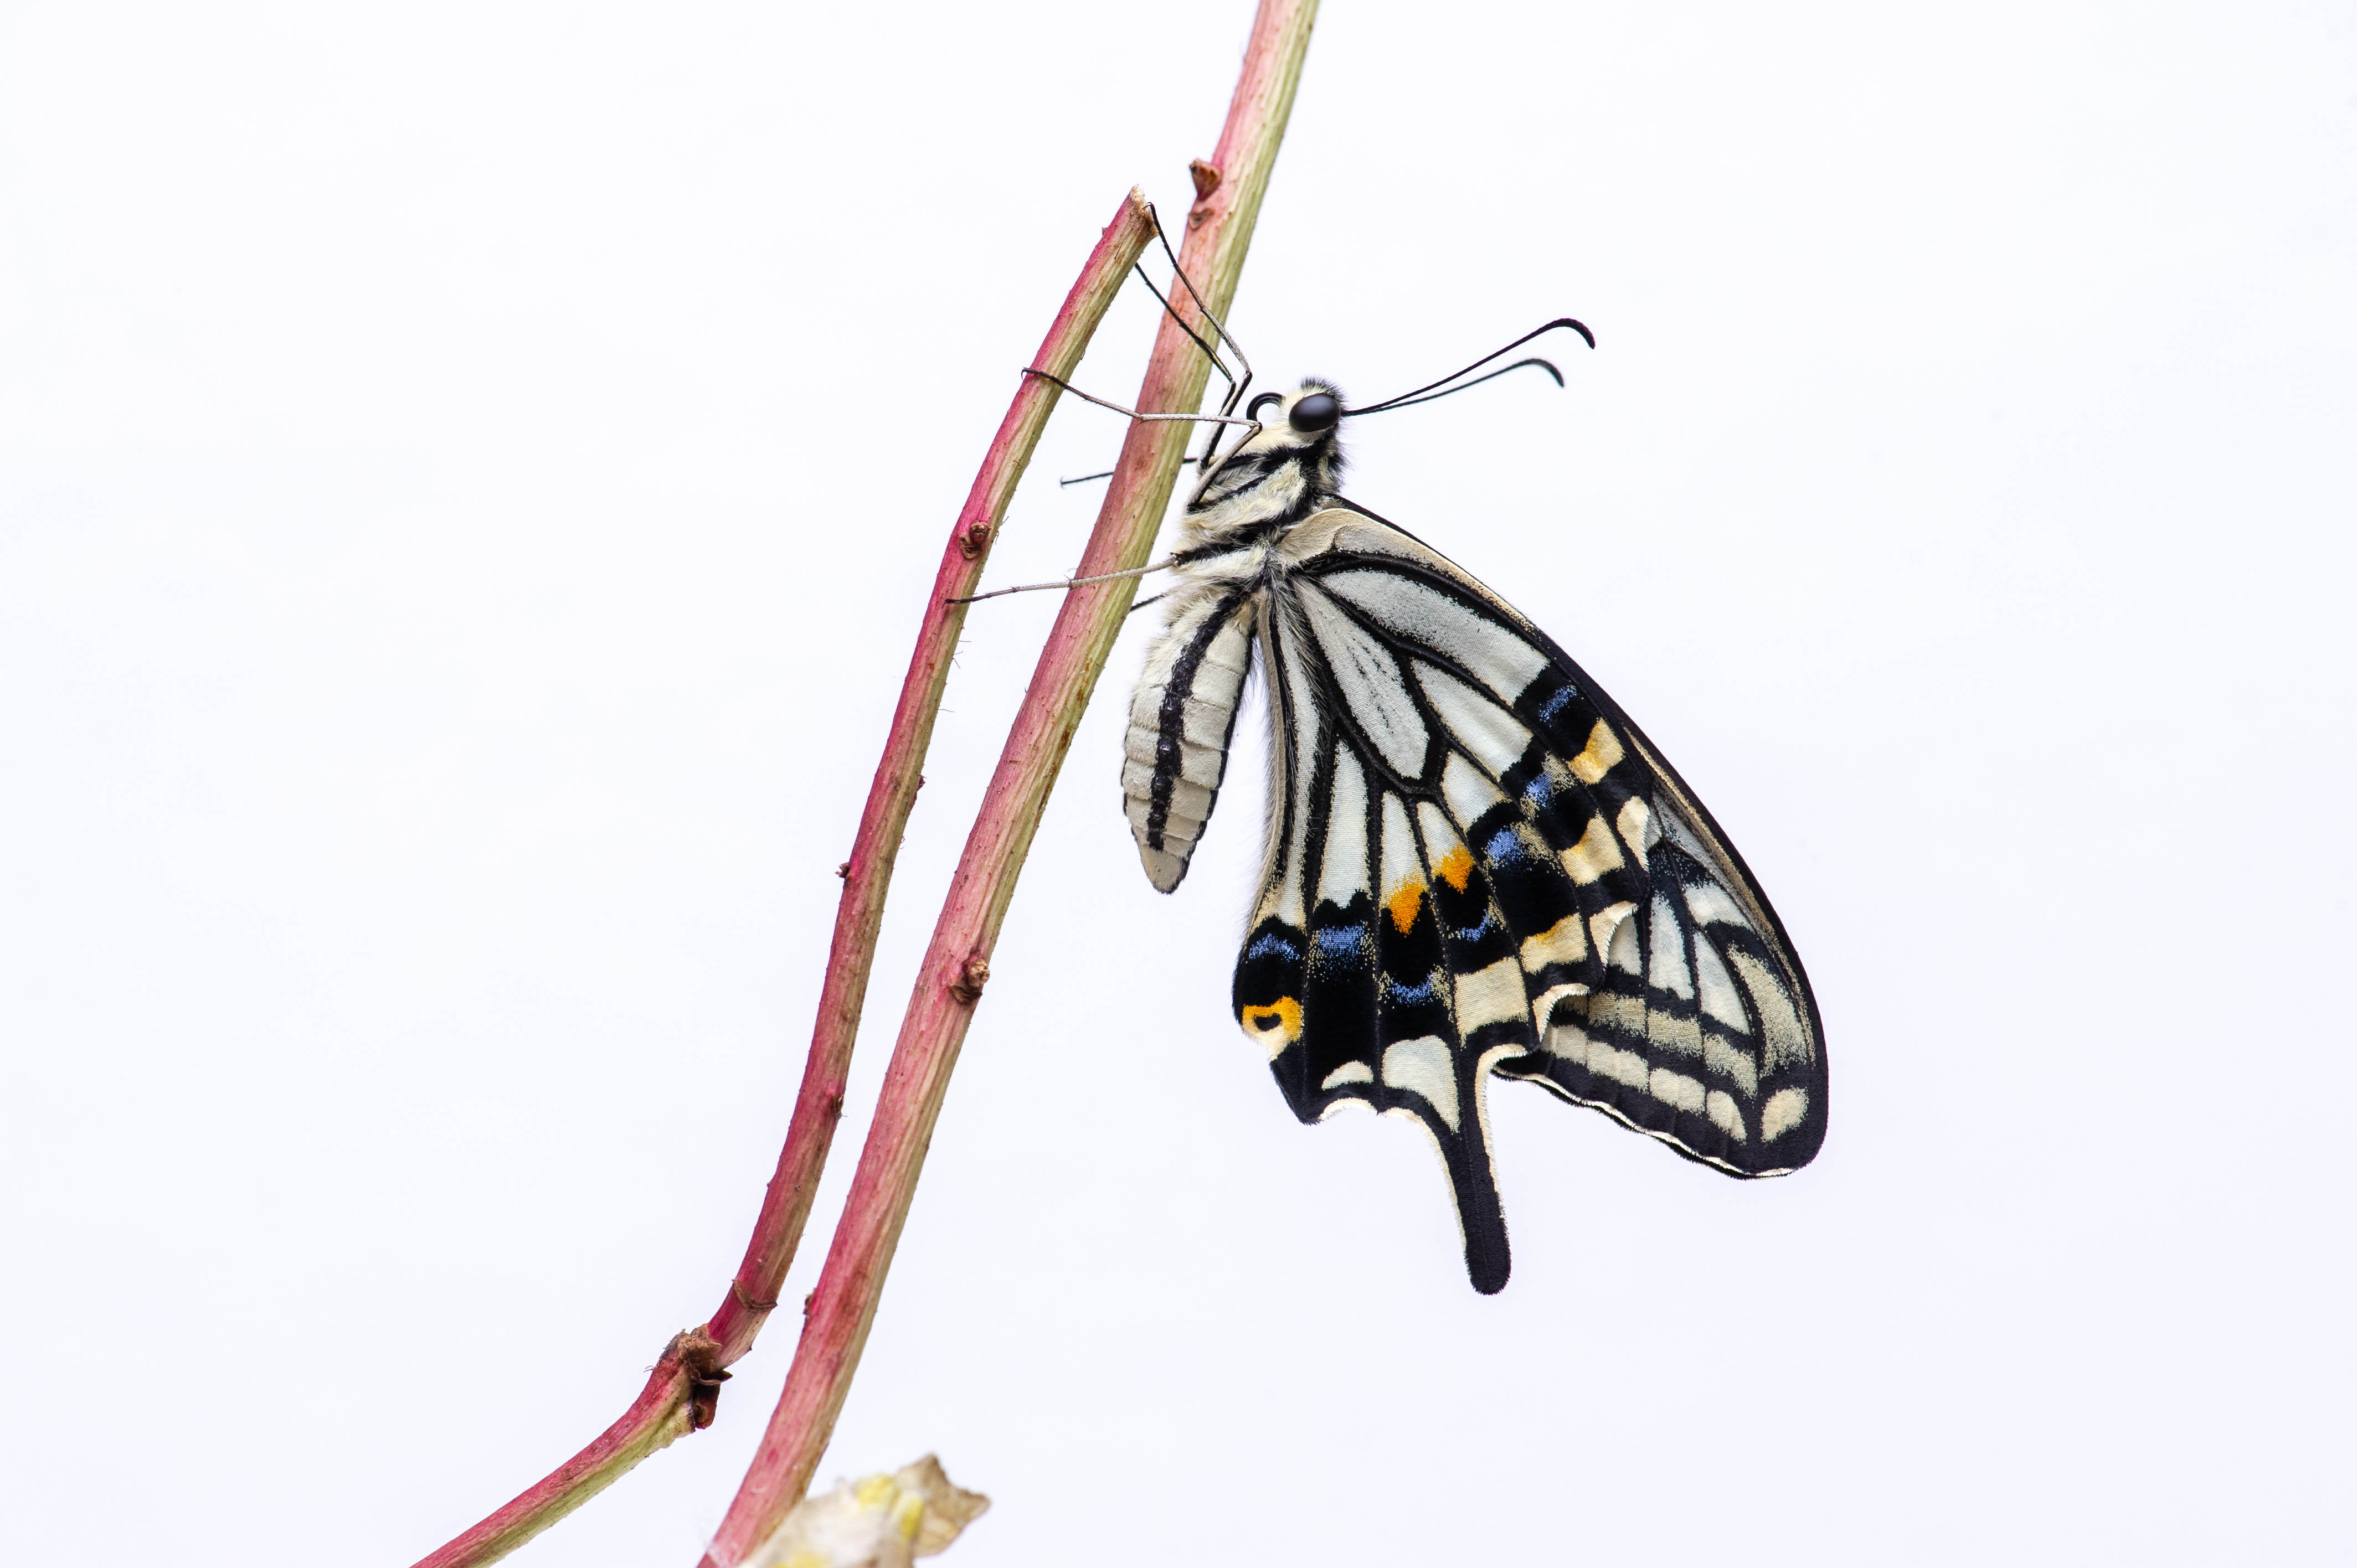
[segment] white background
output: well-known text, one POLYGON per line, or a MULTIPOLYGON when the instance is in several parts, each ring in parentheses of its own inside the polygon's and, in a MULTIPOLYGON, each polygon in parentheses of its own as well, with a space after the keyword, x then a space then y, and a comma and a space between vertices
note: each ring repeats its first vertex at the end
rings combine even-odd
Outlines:
MULTIPOLYGON (((1351 494, 1436 542, 1550 628, 1677 760, 1770 888, 1812 971, 1831 1045, 1833 1132, 1816 1165, 1781 1183, 1735 1184, 1528 1089, 1492 1097, 1516 1274, 1497 1300, 1468 1289, 1437 1163, 1397 1122, 1296 1125, 1226 1006, 1254 844, 1258 742, 1180 895, 1148 890, 1117 806, 1125 639, 1041 830, 825 1477, 893 1467, 929 1449, 997 1502, 950 1563, 2321 1563, 2349 1551, 2352 1127, 2350 531, 2357 517, 2357 16, 2349 5, 1336 5, 1321 22, 1232 323, 1272 381, 1324 372, 1365 402, 1432 378, 1564 312, 1598 329, 1561 392, 1528 375, 1361 429, 1351 494)), ((1175 213, 1223 117, 1250 6, 76 4, 0 9, 0 1342, 8 1346, 0 1552, 10 1563, 406 1563, 539 1477, 624 1408, 665 1338, 717 1305, 774 1158, 805 1049, 837 882, 939 549, 1007 398, 1097 231, 1134 181, 1175 213)), ((922 940, 1053 606, 1041 595, 974 615, 896 884, 845 1133, 790 1302, 808 1290, 922 940)), ((719 1418, 521 1554, 523 1565, 689 1564, 731 1495, 793 1348, 791 1307, 727 1387, 719 1418)), ((1119 419, 1068 404, 1015 505, 992 581, 1035 581, 1075 561, 1096 497, 1052 481, 1106 464, 1119 419)), ((1154 323, 1133 290, 1082 374, 1125 399, 1154 323)))

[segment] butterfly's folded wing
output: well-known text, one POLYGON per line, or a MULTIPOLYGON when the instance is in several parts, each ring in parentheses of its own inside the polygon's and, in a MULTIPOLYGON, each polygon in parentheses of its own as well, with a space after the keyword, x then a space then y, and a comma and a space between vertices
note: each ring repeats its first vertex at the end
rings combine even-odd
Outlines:
POLYGON ((1509 1259, 1490 1159, 1484 1085, 1491 1071, 1536 1081, 1737 1176, 1779 1175, 1806 1162, 1824 1135, 1825 1057, 1808 983, 1764 897, 1702 807, 1626 716, 1554 644, 1473 578, 1403 532, 1365 514, 1335 509, 1305 521, 1285 540, 1292 568, 1262 607, 1276 735, 1275 819, 1264 892, 1236 972, 1235 1003, 1245 1033, 1267 1045, 1281 1088, 1305 1121, 1352 1101, 1415 1117, 1439 1144, 1455 1191, 1476 1288, 1501 1287, 1509 1259))

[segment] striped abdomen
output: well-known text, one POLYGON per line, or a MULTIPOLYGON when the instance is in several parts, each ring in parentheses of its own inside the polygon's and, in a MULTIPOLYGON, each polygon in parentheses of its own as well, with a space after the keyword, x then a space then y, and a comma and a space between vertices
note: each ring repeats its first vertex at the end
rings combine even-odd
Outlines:
POLYGON ((1149 653, 1133 698, 1123 778, 1127 810, 1148 878, 1159 891, 1170 892, 1179 884, 1218 794, 1251 650, 1254 595, 1243 588, 1225 587, 1204 593, 1178 610, 1149 653))

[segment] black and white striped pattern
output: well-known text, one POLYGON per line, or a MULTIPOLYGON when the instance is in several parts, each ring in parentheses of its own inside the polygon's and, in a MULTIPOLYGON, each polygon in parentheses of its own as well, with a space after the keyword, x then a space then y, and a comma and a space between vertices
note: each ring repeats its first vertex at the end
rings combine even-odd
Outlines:
POLYGON ((1826 1074, 1821 1027, 1805 976, 1765 897, 1700 803, 1627 716, 1546 637, 1438 553, 1332 493, 1340 461, 1330 430, 1307 435, 1279 419, 1216 469, 1188 511, 1178 586, 1133 704, 1124 787, 1149 878, 1166 892, 1178 884, 1216 797, 1246 671, 1257 647, 1270 686, 1273 779, 1262 892, 1235 974, 1233 999, 1240 1026, 1266 1050, 1280 1088, 1305 1122, 1353 1103, 1413 1118, 1433 1136, 1449 1173, 1475 1288, 1501 1289, 1511 1266, 1490 1151, 1485 1087, 1491 1074, 1530 1080, 1663 1140, 1682 1154, 1738 1176, 1782 1175, 1813 1156, 1825 1133, 1826 1074))
POLYGON ((1133 698, 1124 781, 1130 818, 1151 880, 1158 891, 1171 892, 1184 876, 1194 844, 1216 801, 1252 649, 1249 594, 1240 588, 1189 603, 1184 615, 1174 617, 1153 650, 1133 698))

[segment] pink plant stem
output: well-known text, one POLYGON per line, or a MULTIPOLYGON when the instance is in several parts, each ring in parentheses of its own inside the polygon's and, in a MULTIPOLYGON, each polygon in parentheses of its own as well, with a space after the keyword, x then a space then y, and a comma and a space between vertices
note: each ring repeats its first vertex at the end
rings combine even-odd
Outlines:
MULTIPOLYGON (((705 1326, 673 1337, 636 1402, 608 1431, 553 1474, 418 1563, 415 1568, 469 1568, 495 1561, 550 1526, 651 1454, 688 1432, 709 1424, 723 1369, 748 1351, 776 1299, 802 1234, 839 1116, 889 882, 966 610, 944 602, 974 591, 1011 498, 1060 392, 1039 377, 1025 375, 953 528, 923 613, 919 638, 851 853, 807 1064, 785 1142, 742 1262, 720 1306, 705 1326)), ((1033 366, 1069 380, 1114 297, 1153 235, 1145 199, 1133 189, 1107 226, 1040 347, 1033 366)))
MULTIPOLYGON (((1039 377, 1024 375, 945 548, 894 718, 851 853, 808 1062, 787 1138, 740 1269, 705 1331, 719 1344, 722 1366, 742 1357, 770 1310, 803 1232, 841 1109, 890 877, 968 607, 946 603, 974 593, 1008 505, 1060 392, 1039 377)), ((1151 239, 1152 222, 1143 196, 1133 188, 1104 231, 1047 335, 1033 366, 1069 380, 1105 312, 1151 239)))
MULTIPOLYGON (((1057 773, 1137 589, 1134 578, 1070 589, 1008 737, 921 967, 843 1216, 809 1307, 796 1359, 756 1457, 703 1562, 705 1568, 737 1568, 804 1495, 829 1439, 866 1340, 952 1069, 988 973, 988 960, 1057 773)), ((1180 264, 1224 320, 1287 119, 1314 19, 1316 0, 1263 0, 1217 155, 1196 173, 1199 199, 1189 215, 1180 264)), ((1133 569, 1147 561, 1193 427, 1171 422, 1133 424, 1078 575, 1133 569)), ((1197 409, 1210 373, 1204 356, 1177 323, 1165 320, 1135 406, 1146 410, 1197 409)))

